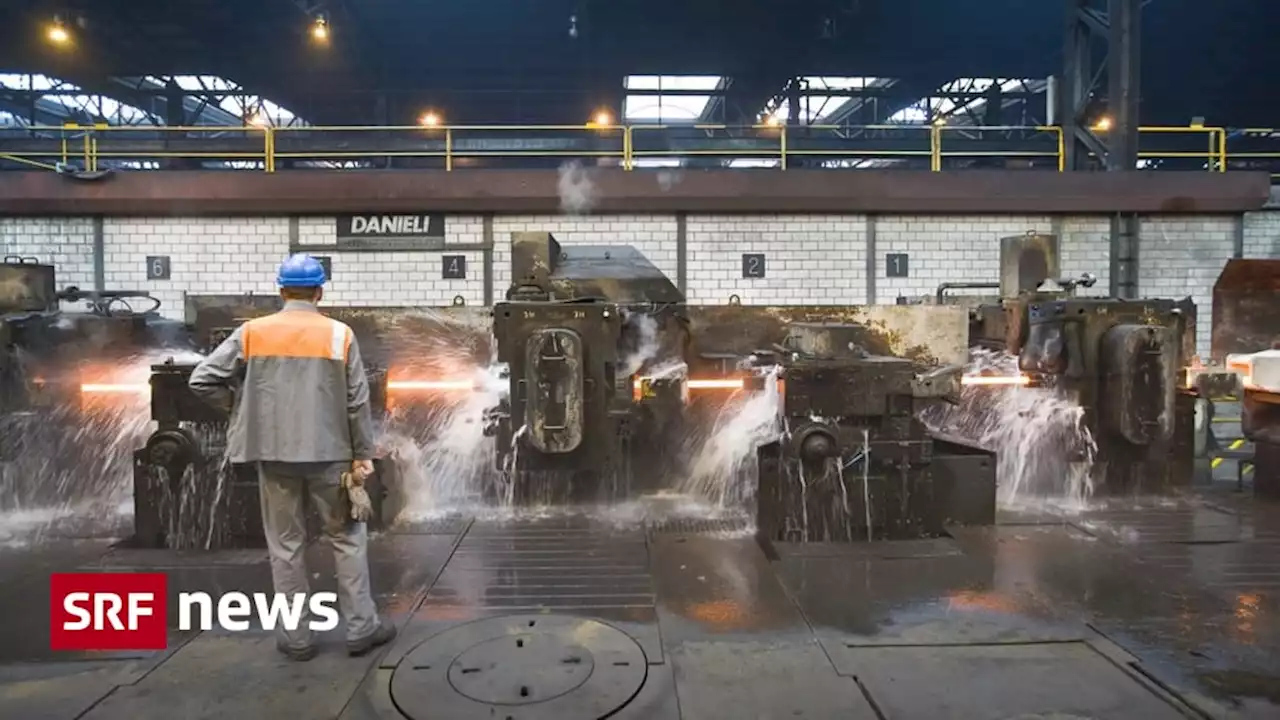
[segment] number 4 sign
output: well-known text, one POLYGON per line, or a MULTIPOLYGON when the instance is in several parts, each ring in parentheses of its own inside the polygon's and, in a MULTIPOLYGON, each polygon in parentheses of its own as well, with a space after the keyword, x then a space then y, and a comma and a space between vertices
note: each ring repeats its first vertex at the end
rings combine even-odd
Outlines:
POLYGON ((442 261, 442 279, 466 279, 466 257, 462 255, 444 255, 442 261))

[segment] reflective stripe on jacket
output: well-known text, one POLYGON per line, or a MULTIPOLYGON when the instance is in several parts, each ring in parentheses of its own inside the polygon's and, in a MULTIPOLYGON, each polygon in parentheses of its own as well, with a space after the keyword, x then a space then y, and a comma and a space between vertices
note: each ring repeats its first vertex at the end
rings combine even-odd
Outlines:
POLYGON ((188 384, 196 396, 230 411, 227 444, 231 462, 330 462, 373 458, 373 436, 368 383, 356 338, 348 325, 321 315, 313 303, 288 300, 281 312, 245 322, 193 371, 188 384))

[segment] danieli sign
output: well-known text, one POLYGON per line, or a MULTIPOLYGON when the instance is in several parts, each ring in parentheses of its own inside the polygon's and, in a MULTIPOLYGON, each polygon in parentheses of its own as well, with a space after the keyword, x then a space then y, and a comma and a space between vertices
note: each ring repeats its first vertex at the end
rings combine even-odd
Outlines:
POLYGON ((340 250, 443 250, 445 237, 445 220, 443 215, 420 213, 416 214, 350 214, 337 216, 337 242, 340 250))

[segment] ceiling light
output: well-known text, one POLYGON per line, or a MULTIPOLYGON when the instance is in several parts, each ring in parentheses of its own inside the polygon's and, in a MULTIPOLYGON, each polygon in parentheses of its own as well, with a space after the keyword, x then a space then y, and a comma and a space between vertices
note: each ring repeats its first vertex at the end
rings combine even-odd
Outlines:
POLYGON ((612 125, 613 120, 611 114, 606 110, 601 110, 596 112, 593 118, 592 124, 603 127, 612 125))
POLYGON ((1100 132, 1104 132, 1108 130, 1112 127, 1112 122, 1111 118, 1105 116, 1098 119, 1093 126, 1093 130, 1100 132))
POLYGON ((60 18, 55 17, 53 21, 47 28, 46 35, 49 41, 58 45, 64 45, 70 41, 70 34, 60 18))
POLYGON ((419 125, 427 127, 433 127, 441 125, 441 119, 439 115, 431 110, 421 115, 418 120, 419 125))
POLYGON ((330 35, 330 30, 327 21, 324 16, 319 16, 314 21, 310 30, 312 38, 319 42, 324 42, 328 40, 330 35))

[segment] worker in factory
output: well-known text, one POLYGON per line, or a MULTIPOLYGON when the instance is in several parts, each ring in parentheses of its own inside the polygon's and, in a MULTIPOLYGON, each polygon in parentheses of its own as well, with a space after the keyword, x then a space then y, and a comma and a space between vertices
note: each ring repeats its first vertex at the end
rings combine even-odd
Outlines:
MULTIPOLYGON (((345 620, 348 653, 358 657, 395 638, 395 626, 380 621, 370 590, 366 524, 352 518, 350 498, 367 496, 359 486, 372 474, 374 446, 368 384, 361 356, 351 327, 318 313, 327 273, 319 260, 301 253, 287 258, 278 269, 278 285, 285 304, 280 312, 245 322, 191 373, 189 384, 195 394, 230 413, 227 441, 231 462, 257 465, 263 520, 275 590, 289 597, 310 591, 304 556, 306 539, 304 494, 325 519, 325 534, 335 555, 340 612, 345 620)), ((305 615, 298 631, 277 630, 279 650, 292 660, 307 661, 318 653, 305 615)))

